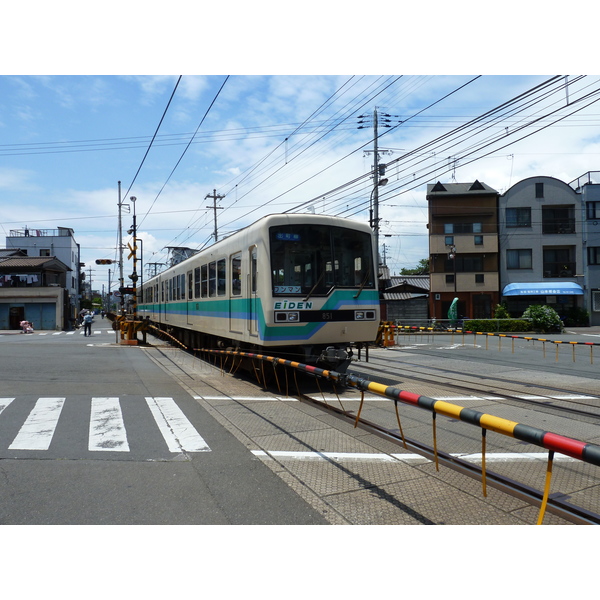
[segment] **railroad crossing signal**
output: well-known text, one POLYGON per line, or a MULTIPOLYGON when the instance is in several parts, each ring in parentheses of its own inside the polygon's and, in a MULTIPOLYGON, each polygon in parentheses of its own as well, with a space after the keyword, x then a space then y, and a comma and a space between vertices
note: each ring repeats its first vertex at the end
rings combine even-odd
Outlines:
POLYGON ((128 256, 128 260, 136 256, 137 246, 135 243, 133 247, 128 242, 128 247, 130 251, 130 253, 128 256))
POLYGON ((112 264, 116 262, 116 261, 109 259, 96 259, 95 263, 99 265, 103 265, 112 264))

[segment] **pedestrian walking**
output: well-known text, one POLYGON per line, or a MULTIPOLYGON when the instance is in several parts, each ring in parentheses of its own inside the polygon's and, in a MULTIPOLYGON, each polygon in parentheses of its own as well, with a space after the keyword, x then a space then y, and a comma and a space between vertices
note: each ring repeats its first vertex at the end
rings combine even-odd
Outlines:
POLYGON ((84 336, 88 336, 87 335, 91 336, 92 335, 91 328, 93 320, 93 316, 91 312, 87 312, 84 316, 83 318, 84 324, 84 336))

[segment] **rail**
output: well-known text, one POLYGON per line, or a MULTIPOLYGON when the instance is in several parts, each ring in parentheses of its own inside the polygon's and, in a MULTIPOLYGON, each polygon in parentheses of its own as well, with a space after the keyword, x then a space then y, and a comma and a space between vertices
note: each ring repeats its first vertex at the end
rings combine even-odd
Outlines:
MULTIPOLYGON (((354 427, 358 425, 364 401, 364 391, 390 399, 394 402, 401 438, 406 448, 406 441, 402 430, 398 408, 398 402, 413 406, 432 413, 433 423, 433 451, 436 471, 439 467, 436 428, 436 415, 442 415, 482 429, 482 458, 481 473, 483 495, 487 497, 486 484, 487 479, 485 458, 486 448, 486 432, 490 431, 534 445, 548 451, 548 457, 544 487, 537 524, 542 524, 549 498, 554 454, 559 453, 580 461, 596 466, 600 466, 600 446, 571 438, 454 404, 385 385, 350 374, 344 374, 281 358, 252 353, 229 350, 194 349, 194 351, 222 357, 232 357, 231 371, 235 368, 234 359, 239 358, 238 368, 243 359, 257 360, 263 363, 272 363, 274 370, 277 365, 288 367, 321 378, 361 390, 361 400, 355 419, 354 427)), ((278 379, 276 384, 281 389, 278 379)))

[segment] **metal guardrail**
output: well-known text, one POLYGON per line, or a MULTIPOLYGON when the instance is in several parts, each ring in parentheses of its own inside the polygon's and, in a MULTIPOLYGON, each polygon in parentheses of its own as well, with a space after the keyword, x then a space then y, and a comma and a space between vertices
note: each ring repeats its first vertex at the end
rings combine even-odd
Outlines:
POLYGON ((486 431, 490 431, 520 440, 549 451, 545 485, 537 524, 542 524, 549 496, 554 454, 559 453, 595 466, 600 466, 600 446, 578 440, 457 405, 375 382, 350 374, 343 374, 285 359, 253 353, 227 350, 195 349, 194 351, 217 355, 243 358, 269 363, 275 367, 279 365, 292 368, 312 375, 361 390, 361 401, 355 421, 355 428, 359 422, 364 400, 364 392, 367 391, 394 401, 401 437, 406 447, 397 406, 399 402, 431 412, 433 417, 433 444, 436 469, 439 470, 436 431, 436 415, 443 415, 482 429, 482 486, 484 498, 486 494, 486 466, 485 462, 486 440, 486 431))
POLYGON ((476 336, 486 336, 486 349, 490 337, 497 337, 500 345, 503 339, 509 339, 512 343, 512 350, 514 354, 514 340, 523 340, 543 343, 543 351, 544 359, 546 355, 545 343, 555 344, 556 356, 556 360, 558 360, 559 346, 570 346, 572 349, 573 363, 576 357, 575 350, 575 346, 589 347, 590 351, 590 363, 593 364, 593 348, 600 345, 598 342, 585 342, 558 340, 525 335, 518 335, 488 332, 481 332, 449 327, 444 329, 437 329, 430 327, 402 326, 391 323, 383 323, 379 332, 377 343, 384 346, 389 346, 397 344, 396 334, 400 333, 408 335, 413 334, 432 334, 443 333, 463 336, 463 344, 465 335, 474 335, 473 341, 476 342, 476 336))

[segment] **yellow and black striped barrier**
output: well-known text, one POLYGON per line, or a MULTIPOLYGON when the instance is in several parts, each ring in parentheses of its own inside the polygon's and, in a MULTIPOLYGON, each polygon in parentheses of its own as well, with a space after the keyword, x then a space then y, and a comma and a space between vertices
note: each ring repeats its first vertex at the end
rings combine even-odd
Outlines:
MULTIPOLYGON (((436 424, 435 418, 438 414, 482 428, 482 481, 483 495, 487 497, 485 459, 486 437, 487 430, 523 441, 549 451, 545 487, 542 498, 537 524, 542 524, 549 495, 554 453, 557 452, 589 464, 600 466, 600 446, 581 441, 464 407, 367 380, 351 374, 342 374, 289 360, 246 352, 228 350, 196 349, 195 351, 218 355, 236 356, 270 362, 274 365, 285 365, 319 377, 337 382, 393 400, 395 404, 399 427, 403 442, 406 447, 396 403, 400 402, 432 412, 433 418, 433 445, 436 467, 439 471, 436 435, 436 424)), ((363 392, 355 423, 355 428, 358 423, 364 401, 363 392)))
POLYGON ((517 335, 489 332, 481 332, 468 330, 464 330, 459 328, 448 328, 441 331, 433 327, 402 326, 391 323, 381 324, 380 331, 387 331, 387 339, 394 339, 394 332, 399 333, 415 334, 420 333, 444 333, 454 335, 462 335, 464 340, 464 336, 469 334, 474 336, 473 341, 474 345, 476 344, 477 336, 486 336, 486 351, 488 348, 488 341, 490 337, 494 337, 498 338, 498 348, 500 351, 502 347, 501 343, 503 339, 507 339, 511 340, 513 354, 515 349, 514 344, 515 340, 522 340, 536 342, 541 342, 543 347, 543 356, 546 357, 546 343, 555 344, 555 360, 558 361, 560 346, 570 346, 572 349, 572 358, 574 363, 576 359, 576 354, 575 349, 577 346, 584 347, 588 347, 590 351, 590 364, 594 363, 593 350, 595 346, 600 346, 599 342, 586 342, 555 340, 545 338, 523 335, 517 335))

